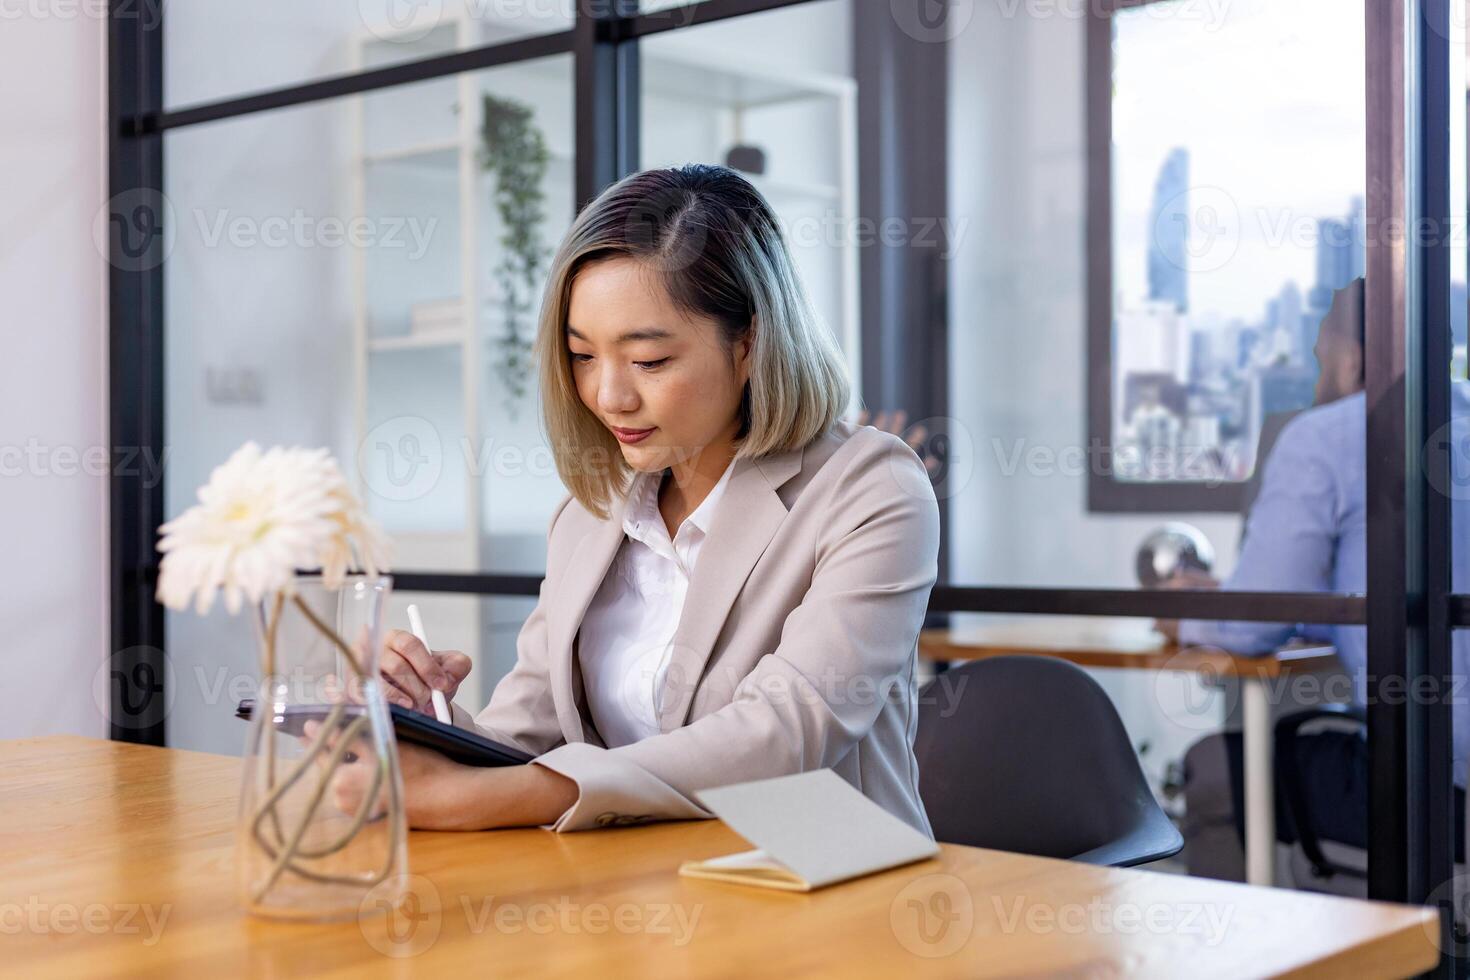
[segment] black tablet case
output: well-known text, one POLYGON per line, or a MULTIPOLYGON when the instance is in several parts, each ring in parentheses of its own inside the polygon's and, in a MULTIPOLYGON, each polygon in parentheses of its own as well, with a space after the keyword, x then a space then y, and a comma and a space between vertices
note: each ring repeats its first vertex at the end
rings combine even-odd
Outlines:
MULTIPOLYGON (((388 705, 398 741, 436 750, 457 763, 477 767, 495 767, 519 765, 532 761, 534 756, 451 724, 446 724, 424 714, 396 705, 388 705)), ((306 721, 322 719, 334 705, 288 705, 276 727, 290 734, 301 735, 306 721)), ((238 704, 236 716, 247 720, 253 715, 254 699, 244 699, 238 704)), ((361 714, 363 705, 343 705, 350 716, 361 714)))

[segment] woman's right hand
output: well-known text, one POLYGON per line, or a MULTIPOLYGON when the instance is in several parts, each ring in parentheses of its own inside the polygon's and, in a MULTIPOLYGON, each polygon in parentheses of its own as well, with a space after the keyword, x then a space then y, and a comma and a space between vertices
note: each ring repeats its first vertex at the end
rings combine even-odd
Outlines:
POLYGON ((472 661, 464 653, 452 650, 432 652, 411 632, 395 629, 387 633, 380 669, 387 699, 392 703, 433 716, 431 689, 442 690, 447 700, 452 700, 460 685, 472 670, 472 661))

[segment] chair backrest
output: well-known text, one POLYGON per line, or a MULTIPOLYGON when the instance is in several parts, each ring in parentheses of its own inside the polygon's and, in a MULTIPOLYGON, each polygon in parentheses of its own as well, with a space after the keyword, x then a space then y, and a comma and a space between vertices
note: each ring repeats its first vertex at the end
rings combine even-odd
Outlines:
POLYGON ((1079 667, 1055 658, 1031 655, 998 657, 966 663, 941 674, 922 689, 915 750, 919 762, 921 795, 937 840, 1119 866, 1138 864, 1178 853, 1184 841, 1155 800, 1119 716, 1101 686, 1079 667))

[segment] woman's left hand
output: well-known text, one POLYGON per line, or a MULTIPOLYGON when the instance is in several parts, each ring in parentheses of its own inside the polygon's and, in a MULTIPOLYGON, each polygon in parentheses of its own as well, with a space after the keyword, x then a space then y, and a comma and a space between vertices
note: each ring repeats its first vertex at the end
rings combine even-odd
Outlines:
MULTIPOLYGON (((465 805, 475 788, 476 769, 452 761, 440 753, 401 742, 397 748, 404 789, 405 812, 410 827, 422 829, 475 829, 456 826, 457 818, 464 817, 465 805)), ((367 746, 355 747, 356 761, 343 761, 336 769, 328 789, 329 799, 338 809, 349 814, 356 813, 373 780, 372 754, 367 746)), ((382 785, 368 817, 375 820, 387 812, 388 787, 382 785)), ((304 730, 306 740, 315 739, 320 729, 319 722, 308 721, 304 730)), ((329 753, 336 740, 335 736, 328 741, 324 755, 329 753)))
MULTIPOLYGON (((475 830, 546 824, 560 816, 578 798, 575 782, 536 764, 494 769, 458 764, 436 751, 400 742, 397 747, 404 790, 405 812, 409 828, 429 830, 475 830)), ((333 804, 347 814, 355 813, 372 784, 371 754, 364 745, 353 762, 343 762, 334 774, 328 791, 333 804)), ((369 816, 376 818, 387 812, 387 788, 382 786, 369 816)), ((308 721, 304 733, 307 741, 315 737, 320 724, 308 721)))

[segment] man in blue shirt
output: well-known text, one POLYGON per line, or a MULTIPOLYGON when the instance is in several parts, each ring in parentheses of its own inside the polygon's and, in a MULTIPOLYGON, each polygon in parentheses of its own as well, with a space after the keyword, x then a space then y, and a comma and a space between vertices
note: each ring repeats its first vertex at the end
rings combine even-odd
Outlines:
MULTIPOLYGON (((1363 390, 1363 281, 1361 277, 1337 292, 1319 330, 1315 351, 1321 368, 1313 407, 1298 414, 1285 426, 1266 460, 1260 492, 1249 512, 1243 543, 1235 570, 1222 587, 1227 590, 1357 592, 1366 591, 1365 396, 1363 390)), ((1188 620, 1178 625, 1180 642, 1216 646, 1239 654, 1268 655, 1295 635, 1331 642, 1353 680, 1353 700, 1362 705, 1368 697, 1366 627, 1188 620)), ((1453 583, 1455 592, 1470 584, 1470 550, 1459 540, 1470 534, 1470 484, 1461 447, 1470 446, 1470 393, 1461 381, 1453 385, 1450 436, 1454 454, 1451 477, 1453 549, 1453 583)), ((1453 717, 1453 768, 1455 781, 1463 787, 1470 739, 1470 707, 1461 686, 1470 675, 1470 632, 1455 631, 1452 652, 1455 685, 1450 689, 1453 717)), ((1344 772, 1345 795, 1336 805, 1362 807, 1366 821, 1366 749, 1348 764, 1362 772, 1344 772)), ((1213 580, 1190 578, 1168 583, 1186 587, 1214 586, 1213 580)))

